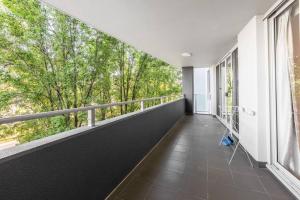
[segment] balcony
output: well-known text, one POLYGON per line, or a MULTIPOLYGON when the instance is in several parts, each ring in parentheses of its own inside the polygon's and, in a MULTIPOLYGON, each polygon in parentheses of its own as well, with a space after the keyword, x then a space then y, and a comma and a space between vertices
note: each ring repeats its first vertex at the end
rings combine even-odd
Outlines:
POLYGON ((211 0, 185 1, 179 0, 149 1, 99 0, 72 1, 62 0, 0 0, 0 126, 0 200, 206 200, 287 200, 300 199, 300 97, 299 0, 211 0))
MULTIPOLYGON (((185 100, 181 98, 160 105, 101 122, 89 127, 84 127, 25 144, 1 152, 0 157, 1 161, 0 166, 1 179, 0 186, 0 199, 107 199, 124 200, 145 199, 149 200, 162 199, 292 199, 291 194, 265 169, 251 167, 243 151, 239 150, 230 166, 228 162, 233 152, 231 148, 220 146, 219 142, 226 129, 222 123, 212 116, 204 115, 184 116, 185 100)), ((17 121, 16 117, 5 121, 17 121)), ((34 117, 27 116, 27 120, 34 117)))

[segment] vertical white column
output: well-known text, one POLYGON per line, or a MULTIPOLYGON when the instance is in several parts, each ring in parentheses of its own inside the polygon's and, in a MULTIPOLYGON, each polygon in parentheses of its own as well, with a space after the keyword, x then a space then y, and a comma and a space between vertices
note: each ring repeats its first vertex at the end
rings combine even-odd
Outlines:
POLYGON ((141 111, 145 110, 144 109, 144 101, 141 101, 141 111))
POLYGON ((90 109, 92 110, 88 110, 88 126, 93 127, 95 126, 95 109, 90 109))

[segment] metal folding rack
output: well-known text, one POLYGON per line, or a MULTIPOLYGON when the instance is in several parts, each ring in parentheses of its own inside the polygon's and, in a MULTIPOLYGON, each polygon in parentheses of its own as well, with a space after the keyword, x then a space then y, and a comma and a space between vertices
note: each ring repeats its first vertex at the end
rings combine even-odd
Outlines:
POLYGON ((223 135, 220 141, 219 145, 221 145, 224 138, 228 135, 234 140, 234 144, 236 144, 234 148, 233 149, 233 153, 228 163, 228 165, 231 165, 232 161, 234 158, 239 147, 244 151, 250 164, 252 168, 254 167, 251 159, 248 152, 247 151, 240 143, 240 140, 234 136, 233 131, 235 130, 233 129, 238 130, 237 128, 239 125, 239 121, 238 123, 235 119, 234 121, 234 116, 239 114, 239 107, 235 106, 233 107, 232 108, 232 113, 230 113, 226 112, 227 118, 228 116, 230 117, 230 121, 229 125, 223 135))

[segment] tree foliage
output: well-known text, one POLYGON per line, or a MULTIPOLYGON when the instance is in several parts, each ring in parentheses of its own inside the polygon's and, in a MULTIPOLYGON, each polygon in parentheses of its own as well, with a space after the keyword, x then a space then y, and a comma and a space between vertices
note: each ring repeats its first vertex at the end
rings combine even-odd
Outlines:
MULTIPOLYGON (((180 72, 173 67, 114 38, 102 32, 96 30, 77 20, 59 12, 49 6, 42 4, 37 0, 0 0, 0 115, 5 116, 26 113, 30 113, 75 108, 89 105, 132 100, 149 97, 167 95, 180 93, 180 72)), ((22 142, 29 141, 59 132, 84 125, 86 118, 86 112, 72 115, 65 115, 49 119, 32 121, 31 122, 0 127, 0 138, 16 137, 22 142)), ((133 105, 101 110, 98 114, 100 119, 103 119, 136 110, 137 105, 133 105)))

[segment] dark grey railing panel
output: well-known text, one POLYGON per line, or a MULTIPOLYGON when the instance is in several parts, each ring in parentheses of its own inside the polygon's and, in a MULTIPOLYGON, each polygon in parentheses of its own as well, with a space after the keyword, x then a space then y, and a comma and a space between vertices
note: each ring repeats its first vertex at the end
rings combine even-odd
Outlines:
POLYGON ((103 126, 91 128, 91 129, 71 137, 67 138, 39 147, 28 152, 14 155, 4 159, 0 160, 0 200, 49 200, 100 200, 105 198, 167 132, 184 114, 184 100, 182 99, 177 101, 154 108, 103 126))

